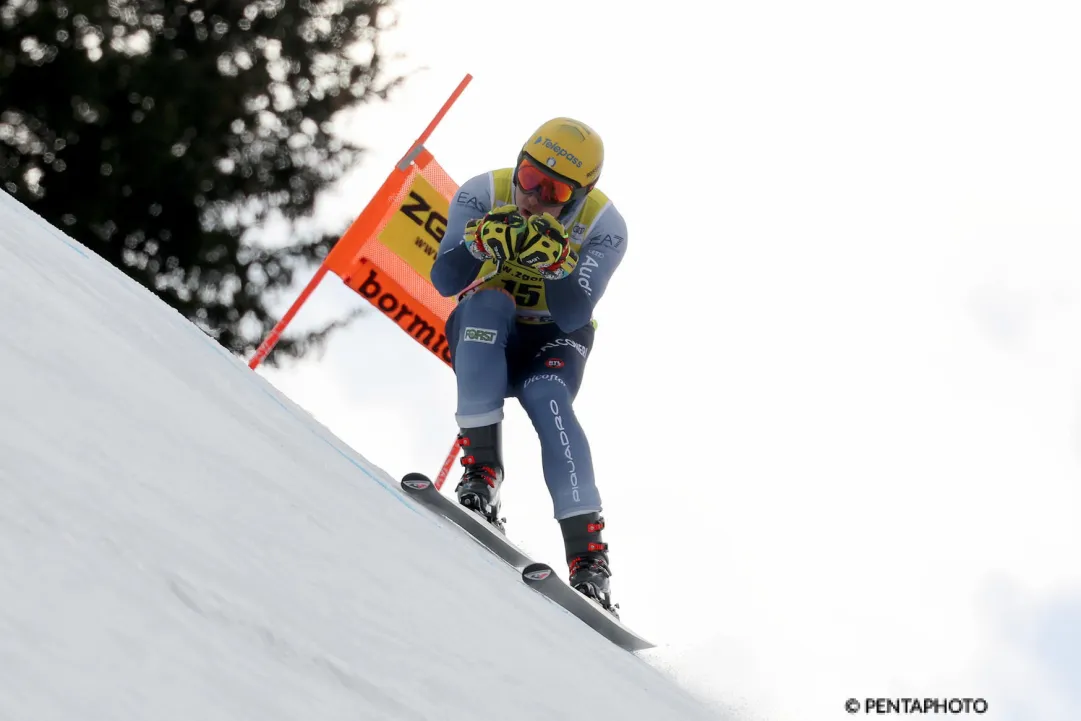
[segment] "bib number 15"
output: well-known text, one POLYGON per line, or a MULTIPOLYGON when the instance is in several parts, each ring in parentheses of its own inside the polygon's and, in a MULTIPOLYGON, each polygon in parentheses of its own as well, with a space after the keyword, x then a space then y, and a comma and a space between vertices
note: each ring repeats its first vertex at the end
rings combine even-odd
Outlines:
POLYGON ((511 279, 507 279, 503 281, 504 288, 514 296, 518 306, 525 307, 531 307, 535 306, 539 303, 541 287, 533 284, 518 281, 511 279))

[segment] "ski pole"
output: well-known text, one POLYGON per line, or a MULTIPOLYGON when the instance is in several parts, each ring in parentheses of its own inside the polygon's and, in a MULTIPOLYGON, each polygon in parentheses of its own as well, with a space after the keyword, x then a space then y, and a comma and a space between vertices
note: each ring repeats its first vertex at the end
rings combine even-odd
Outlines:
POLYGON ((441 489, 458 454, 460 447, 457 436, 453 445, 435 481, 435 486, 437 490, 441 489))

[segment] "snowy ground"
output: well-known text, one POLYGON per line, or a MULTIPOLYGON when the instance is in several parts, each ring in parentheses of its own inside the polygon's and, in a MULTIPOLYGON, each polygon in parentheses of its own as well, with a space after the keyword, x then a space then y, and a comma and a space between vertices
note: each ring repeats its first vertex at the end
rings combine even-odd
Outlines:
POLYGON ((465 537, 402 498, 392 478, 346 446, 273 387, 123 275, 0 192, 0 379, 0 718, 5 721, 319 719, 416 721, 710 719, 718 718, 655 667, 614 647, 517 581, 514 571, 490 558, 465 537))

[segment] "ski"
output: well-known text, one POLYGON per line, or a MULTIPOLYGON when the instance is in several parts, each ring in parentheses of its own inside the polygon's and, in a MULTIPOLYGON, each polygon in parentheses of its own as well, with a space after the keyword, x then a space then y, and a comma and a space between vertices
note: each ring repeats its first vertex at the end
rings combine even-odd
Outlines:
POLYGON ((534 561, 519 549, 501 533, 479 515, 462 506, 455 501, 442 494, 428 477, 419 473, 409 473, 402 478, 401 487, 409 496, 417 500, 432 511, 463 529, 478 543, 510 565, 518 569, 534 561))
POLYGON ((525 584, 566 610, 599 634, 627 651, 633 652, 653 648, 654 644, 624 626, 617 617, 562 581, 547 564, 537 563, 479 515, 465 508, 441 493, 427 476, 419 473, 408 473, 401 481, 402 490, 437 515, 450 521, 470 535, 477 543, 519 571, 525 584))
POLYGON ((547 564, 534 562, 526 566, 522 571, 522 578, 525 583, 576 617, 599 634, 618 646, 632 652, 653 648, 654 644, 623 625, 617 617, 564 582, 547 564))

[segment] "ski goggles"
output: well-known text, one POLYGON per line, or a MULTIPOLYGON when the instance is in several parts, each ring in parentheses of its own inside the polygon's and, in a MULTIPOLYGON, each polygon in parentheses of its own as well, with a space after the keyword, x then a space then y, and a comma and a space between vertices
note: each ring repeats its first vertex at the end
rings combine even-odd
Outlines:
POLYGON ((528 156, 523 155, 515 171, 515 181, 520 190, 528 195, 539 194, 542 202, 549 204, 565 204, 581 197, 589 191, 579 187, 570 181, 561 179, 537 164, 528 156))

